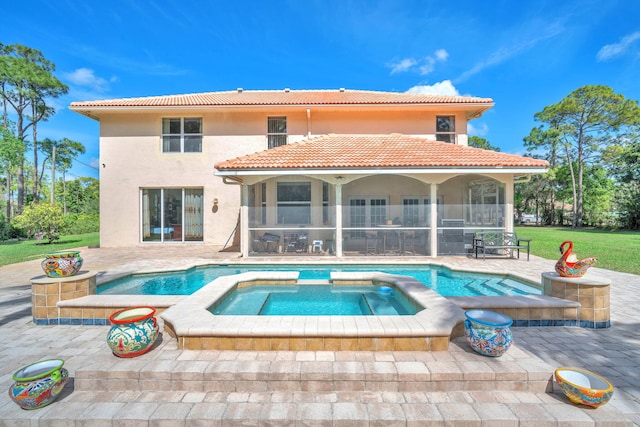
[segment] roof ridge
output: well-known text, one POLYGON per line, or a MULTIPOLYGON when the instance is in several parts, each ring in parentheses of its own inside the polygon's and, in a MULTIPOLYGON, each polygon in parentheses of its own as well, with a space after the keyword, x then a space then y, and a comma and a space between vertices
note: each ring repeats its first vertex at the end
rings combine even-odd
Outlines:
POLYGON ((307 103, 328 105, 333 104, 365 104, 369 105, 394 104, 432 104, 447 103, 470 104, 478 103, 485 104, 489 107, 493 104, 493 99, 473 96, 459 95, 419 94, 414 93, 352 89, 293 89, 245 90, 240 87, 235 90, 198 92, 166 95, 158 95, 71 102, 71 107, 138 107, 161 106, 165 107, 178 106, 214 106, 237 105, 274 105, 289 104, 302 105, 307 103))

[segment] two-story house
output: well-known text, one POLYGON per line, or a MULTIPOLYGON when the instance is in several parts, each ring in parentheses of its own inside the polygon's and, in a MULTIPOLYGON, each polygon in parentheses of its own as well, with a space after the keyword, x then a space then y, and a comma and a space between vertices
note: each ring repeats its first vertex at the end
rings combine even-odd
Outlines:
POLYGON ((149 244, 202 244, 221 247, 236 239, 243 257, 273 253, 351 255, 360 254, 435 255, 462 254, 469 250, 474 230, 513 230, 513 184, 546 170, 546 161, 468 147, 467 123, 494 106, 492 99, 486 98, 345 90, 307 90, 247 91, 240 89, 232 91, 81 102, 73 102, 70 109, 100 122, 100 178, 101 246, 106 247, 130 247, 149 244))

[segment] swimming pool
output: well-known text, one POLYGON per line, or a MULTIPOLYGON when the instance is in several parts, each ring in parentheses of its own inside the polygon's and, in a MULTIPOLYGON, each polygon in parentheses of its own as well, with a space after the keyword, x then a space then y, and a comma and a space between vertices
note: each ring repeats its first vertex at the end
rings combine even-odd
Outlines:
POLYGON ((435 291, 444 296, 491 296, 514 295, 541 295, 541 289, 533 285, 504 276, 462 272, 456 272, 444 267, 419 265, 392 265, 361 264, 353 265, 226 265, 199 267, 180 272, 132 275, 106 283, 98 287, 97 294, 154 295, 189 295, 219 277, 254 271, 300 271, 299 280, 330 280, 330 272, 351 272, 374 271, 413 277, 435 291))
POLYGON ((371 285, 348 286, 344 285, 335 286, 330 285, 256 285, 235 290, 208 310, 215 315, 258 315, 262 316, 277 315, 350 315, 360 316, 373 315, 414 315, 418 311, 416 307, 412 305, 403 293, 386 286, 379 287, 371 285))

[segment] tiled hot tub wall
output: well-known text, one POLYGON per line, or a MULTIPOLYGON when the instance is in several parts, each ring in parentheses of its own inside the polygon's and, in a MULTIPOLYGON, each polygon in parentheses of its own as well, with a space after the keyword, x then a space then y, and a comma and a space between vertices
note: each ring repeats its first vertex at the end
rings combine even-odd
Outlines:
MULTIPOLYGON (((67 322, 62 319, 69 319, 73 318, 80 319, 72 324, 108 324, 106 323, 94 323, 93 320, 89 323, 89 317, 87 312, 83 313, 84 309, 78 308, 63 312, 57 305, 59 301, 71 300, 86 296, 96 294, 96 278, 97 272, 88 271, 73 276, 61 277, 53 277, 41 276, 31 280, 32 288, 32 315, 34 323, 40 325, 71 324, 71 321, 67 322), (82 321, 86 318, 86 322, 82 321)), ((104 320, 104 309, 101 313, 95 313, 97 317, 104 320)))
POLYGON ((561 277, 555 272, 542 273, 542 283, 544 290, 544 294, 554 297, 577 302, 581 305, 578 311, 577 322, 579 326, 586 328, 601 329, 610 327, 610 289, 611 281, 608 279, 601 278, 587 272, 584 277, 576 278, 561 277))

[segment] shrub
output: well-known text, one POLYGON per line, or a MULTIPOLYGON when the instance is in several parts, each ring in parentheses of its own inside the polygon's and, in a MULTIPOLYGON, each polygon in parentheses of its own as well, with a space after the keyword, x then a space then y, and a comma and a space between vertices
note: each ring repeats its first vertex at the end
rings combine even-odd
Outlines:
POLYGON ((59 239, 62 231, 63 233, 65 224, 62 210, 58 204, 41 203, 27 206, 20 215, 16 216, 13 223, 18 228, 22 229, 26 233, 28 237, 41 238, 46 239, 50 244, 59 239))
POLYGON ((65 229, 71 234, 83 234, 88 233, 95 232, 99 231, 99 214, 80 214, 72 213, 65 216, 65 229))

